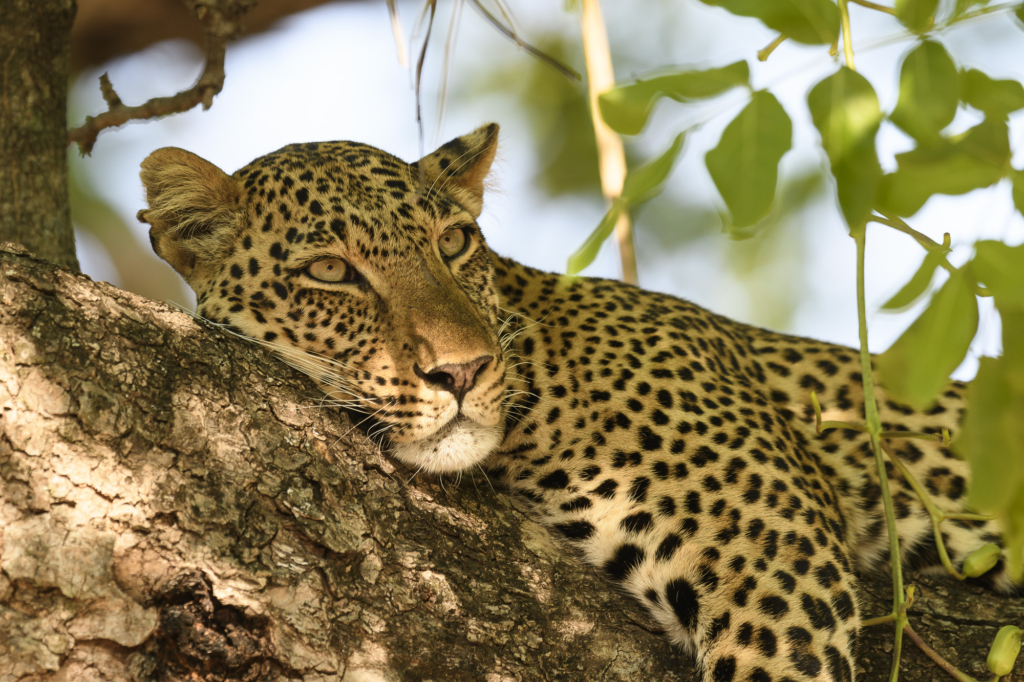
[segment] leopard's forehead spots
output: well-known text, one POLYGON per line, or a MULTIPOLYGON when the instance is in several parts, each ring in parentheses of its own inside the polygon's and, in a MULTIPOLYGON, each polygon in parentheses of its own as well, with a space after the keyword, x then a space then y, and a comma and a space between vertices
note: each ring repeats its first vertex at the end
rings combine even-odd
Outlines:
POLYGON ((259 158, 234 174, 242 182, 251 218, 251 239, 261 243, 272 258, 294 268, 315 255, 335 255, 371 264, 380 271, 401 270, 431 251, 435 238, 448 225, 472 219, 463 208, 444 192, 444 182, 426 183, 417 166, 368 145, 351 142, 296 143, 259 158))

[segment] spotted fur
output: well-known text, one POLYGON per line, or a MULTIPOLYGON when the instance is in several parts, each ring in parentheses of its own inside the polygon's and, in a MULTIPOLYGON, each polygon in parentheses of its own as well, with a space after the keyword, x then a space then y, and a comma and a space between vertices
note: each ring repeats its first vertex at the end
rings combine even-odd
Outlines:
MULTIPOLYGON (((348 142, 288 145, 230 175, 178 148, 157 150, 142 165, 149 207, 139 218, 150 223, 154 249, 177 269, 197 293, 198 314, 276 349, 283 358, 309 374, 338 403, 369 415, 393 456, 415 469, 441 473, 483 466, 532 504, 538 517, 616 584, 635 596, 672 640, 696 654, 706 682, 851 681, 859 620, 855 572, 885 566, 888 556, 877 473, 865 435, 851 431, 816 433, 809 393, 818 393, 828 419, 857 420, 863 408, 859 359, 852 349, 739 324, 677 298, 609 280, 565 277, 535 270, 489 252, 478 227, 484 181, 496 149, 497 126, 490 125, 450 142, 413 165, 366 145, 348 142), (317 279, 322 271, 343 280, 317 279)), ((938 442, 895 440, 896 453, 943 510, 962 511, 967 487, 966 466, 938 442)), ((898 470, 888 471, 906 562, 919 567, 938 564, 928 515, 898 470)), ((964 408, 964 386, 954 381, 930 410, 920 412, 880 396, 885 429, 956 434, 964 408)), ((993 522, 954 521, 945 526, 945 540, 954 563, 999 534, 993 522)), ((1008 584, 1001 564, 990 577, 1005 588, 1008 584)))

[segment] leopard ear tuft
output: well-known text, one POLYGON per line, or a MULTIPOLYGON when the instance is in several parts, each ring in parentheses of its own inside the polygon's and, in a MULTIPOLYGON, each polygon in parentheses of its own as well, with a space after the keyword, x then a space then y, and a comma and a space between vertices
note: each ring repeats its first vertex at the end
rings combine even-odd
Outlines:
POLYGON ((138 213, 138 219, 151 225, 150 236, 154 251, 169 263, 191 285, 199 269, 221 256, 230 245, 231 237, 240 229, 242 220, 241 202, 243 190, 238 182, 214 165, 196 155, 181 149, 168 147, 156 150, 143 161, 141 175, 149 208, 138 213))
POLYGON ((449 194, 477 219, 482 210, 485 181, 496 155, 499 125, 492 123, 483 126, 471 133, 451 140, 413 165, 422 170, 426 186, 449 194))

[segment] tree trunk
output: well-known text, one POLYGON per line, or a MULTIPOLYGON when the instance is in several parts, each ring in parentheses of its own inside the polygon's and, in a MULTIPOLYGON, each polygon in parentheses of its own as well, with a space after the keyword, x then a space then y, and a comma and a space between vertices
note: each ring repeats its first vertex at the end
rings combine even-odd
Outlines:
POLYGON ((0 4, 0 140, 0 242, 9 241, 19 243, 46 260, 78 270, 67 185, 67 93, 71 28, 75 14, 75 0, 3 0, 0 4))
MULTIPOLYGON (((516 501, 479 479, 432 481, 395 467, 335 408, 321 408, 311 382, 268 355, 164 306, 59 269, 10 246, 0 256, 0 681, 120 680, 696 680, 692 660, 654 633, 643 613, 522 513, 516 501)), ((920 590, 911 614, 920 634, 968 673, 985 679, 984 654, 998 626, 1020 618, 1021 602, 941 579, 914 579, 920 590)), ((891 626, 866 631, 858 657, 860 680, 885 680, 891 648, 891 626)), ((942 673, 907 643, 903 681, 942 679, 942 673)), ((890 603, 885 575, 866 580, 865 613, 881 614, 890 603)))

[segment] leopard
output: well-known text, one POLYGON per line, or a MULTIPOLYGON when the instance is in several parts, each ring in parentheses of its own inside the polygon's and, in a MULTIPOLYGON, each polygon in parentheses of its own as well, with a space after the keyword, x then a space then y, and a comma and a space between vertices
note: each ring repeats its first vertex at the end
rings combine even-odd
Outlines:
MULTIPOLYGON (((411 163, 366 144, 346 141, 291 144, 259 158, 230 175, 197 155, 178 148, 159 148, 143 161, 141 176, 148 206, 137 215, 148 226, 153 249, 195 290, 197 316, 274 350, 278 357, 304 372, 333 402, 373 425, 388 455, 415 472, 438 476, 477 469, 515 493, 565 546, 638 601, 656 629, 694 656, 703 682, 852 682, 861 615, 857 594, 857 573, 883 568, 891 561, 878 468, 868 435, 853 429, 819 430, 813 395, 827 420, 855 422, 864 413, 863 371, 870 371, 855 349, 735 322, 680 298, 613 280, 543 272, 490 251, 478 222, 498 140, 498 125, 488 124, 411 163)), ((939 433, 956 438, 965 410, 965 383, 951 381, 928 409, 914 409, 877 390, 883 429, 936 435, 933 440, 892 439, 893 454, 945 512, 964 512, 970 471, 939 433)), ((923 569, 940 565, 929 513, 903 473, 889 461, 886 471, 904 564, 923 569)), ((1000 542, 996 520, 959 519, 945 525, 941 538, 954 566, 985 543, 1000 542)), ((1003 556, 985 579, 1003 591, 1013 588, 1003 556)))

